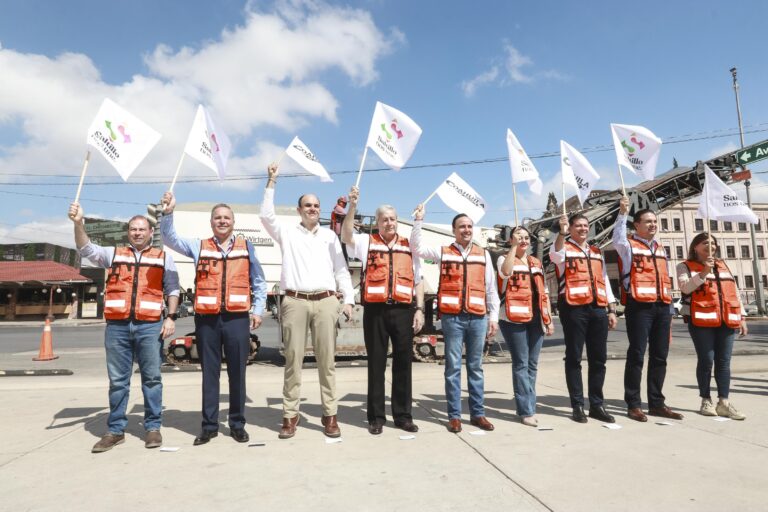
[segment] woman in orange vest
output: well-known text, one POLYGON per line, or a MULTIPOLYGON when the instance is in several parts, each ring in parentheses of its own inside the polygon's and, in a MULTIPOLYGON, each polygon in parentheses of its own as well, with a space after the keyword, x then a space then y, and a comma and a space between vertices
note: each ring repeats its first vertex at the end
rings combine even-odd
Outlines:
POLYGON ((748 333, 744 313, 735 279, 724 261, 718 258, 718 243, 707 231, 694 236, 689 248, 688 259, 677 265, 677 277, 683 297, 682 312, 695 347, 698 360, 696 372, 701 401, 700 413, 705 416, 721 416, 736 420, 746 419, 729 401, 730 373, 730 363, 734 340, 737 332, 742 337, 748 333), (718 392, 718 406, 713 405, 710 393, 710 386, 713 363, 718 392))
POLYGON ((516 412, 524 425, 536 427, 538 423, 536 416, 536 392, 535 387, 539 354, 543 343, 544 334, 550 336, 554 333, 548 296, 545 288, 543 268, 539 260, 526 254, 530 244, 530 232, 521 225, 514 229, 510 238, 510 248, 506 255, 499 256, 497 263, 501 304, 499 318, 499 326, 512 358, 513 387, 515 396, 516 412))

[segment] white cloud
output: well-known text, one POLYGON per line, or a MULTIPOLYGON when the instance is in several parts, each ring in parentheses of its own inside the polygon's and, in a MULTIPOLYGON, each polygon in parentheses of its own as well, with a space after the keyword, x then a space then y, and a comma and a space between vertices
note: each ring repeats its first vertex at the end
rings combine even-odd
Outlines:
POLYGON ((729 153, 736 151, 739 147, 734 142, 730 141, 723 145, 712 148, 708 154, 707 159, 715 158, 724 154, 729 153))
POLYGON ((553 80, 564 81, 570 78, 556 70, 545 70, 533 71, 534 63, 532 59, 522 53, 506 41, 503 46, 503 57, 494 59, 491 67, 485 71, 468 80, 462 82, 461 87, 466 97, 472 97, 480 86, 495 84, 502 87, 520 83, 525 84, 543 80, 553 80))
MULTIPOLYGON (((379 59, 404 43, 401 32, 382 33, 368 12, 358 9, 328 6, 321 2, 280 2, 272 13, 248 6, 243 24, 223 31, 219 39, 202 43, 198 47, 173 49, 161 44, 144 60, 149 73, 135 75, 124 84, 105 83, 96 64, 87 55, 67 53, 53 57, 23 53, 0 47, 0 69, 4 70, 0 86, 0 123, 21 126, 21 143, 0 145, 0 172, 16 173, 33 170, 59 170, 63 174, 79 174, 85 152, 85 132, 103 99, 107 96, 160 132, 164 136, 132 177, 161 177, 171 179, 199 102, 207 105, 223 130, 230 135, 235 146, 228 172, 231 176, 253 168, 262 169, 274 156, 259 153, 271 143, 256 144, 257 154, 249 155, 244 144, 252 144, 253 136, 260 127, 274 127, 286 132, 286 143, 295 130, 317 119, 337 123, 338 101, 322 81, 328 73, 341 73, 359 87, 377 80, 376 65, 379 59)), ((93 158, 88 175, 117 176, 102 158, 93 158)), ((186 159, 181 175, 210 176, 210 171, 186 159)))
POLYGON ((0 244, 41 243, 49 243, 70 248, 75 248, 72 222, 65 218, 65 220, 51 218, 15 225, 6 224, 4 223, 0 224, 0 244))

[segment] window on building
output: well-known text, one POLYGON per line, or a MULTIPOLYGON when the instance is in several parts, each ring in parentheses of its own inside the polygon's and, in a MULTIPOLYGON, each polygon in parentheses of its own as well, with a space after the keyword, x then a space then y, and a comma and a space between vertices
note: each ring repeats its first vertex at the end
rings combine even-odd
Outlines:
POLYGON ((669 245, 664 245, 664 249, 667 257, 668 259, 671 258, 671 249, 669 245))
POLYGON ((732 232, 733 230, 733 226, 732 222, 728 221, 724 221, 723 226, 723 230, 727 232, 732 232))
POLYGON ((668 221, 666 218, 662 218, 660 219, 661 223, 661 227, 662 231, 667 231, 668 229, 668 221))
POLYGON ((747 288, 754 288, 754 284, 753 277, 752 275, 746 275, 744 276, 745 286, 747 288))
POLYGON ((768 288, 768 275, 763 274, 762 277, 762 284, 763 288, 768 288))
POLYGON ((717 232, 718 230, 718 224, 716 220, 710 220, 710 231, 713 232, 717 232))
POLYGON ((739 276, 735 275, 734 276, 733 275, 734 279, 734 280, 737 287, 739 287, 739 276))
POLYGON ((684 259, 683 252, 683 247, 681 246, 676 246, 676 257, 679 261, 680 260, 684 259))
POLYGON ((670 276, 670 281, 671 289, 674 289, 675 285, 674 284, 674 278, 670 276))
POLYGON ((762 245, 757 245, 757 252, 758 258, 762 259, 765 258, 764 246, 762 245))
POLYGON ((743 222, 739 222, 738 225, 738 230, 741 232, 746 232, 747 230, 747 224, 743 222))
POLYGON ((731 259, 735 259, 735 247, 731 245, 727 245, 729 246, 726 246, 726 258, 731 259))
POLYGON ((681 231, 681 220, 678 218, 674 218, 673 221, 673 229, 678 232, 681 231))
POLYGON ((696 218, 695 220, 694 218, 695 230, 696 231, 703 231, 704 229, 704 223, 703 219, 696 218))
POLYGON ((741 245, 741 257, 745 259, 750 259, 750 249, 748 245, 741 245))
POLYGON ((761 231, 761 221, 758 217, 758 222, 755 226, 755 231, 761 231))

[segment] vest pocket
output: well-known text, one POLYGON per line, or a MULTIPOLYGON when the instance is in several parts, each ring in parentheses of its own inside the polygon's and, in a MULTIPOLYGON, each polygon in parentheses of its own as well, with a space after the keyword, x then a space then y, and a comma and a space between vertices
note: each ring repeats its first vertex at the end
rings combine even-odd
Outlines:
POLYGON ((716 301, 694 300, 691 306, 691 320, 694 325, 700 327, 716 327, 720 325, 720 317, 719 312, 720 304, 716 301))

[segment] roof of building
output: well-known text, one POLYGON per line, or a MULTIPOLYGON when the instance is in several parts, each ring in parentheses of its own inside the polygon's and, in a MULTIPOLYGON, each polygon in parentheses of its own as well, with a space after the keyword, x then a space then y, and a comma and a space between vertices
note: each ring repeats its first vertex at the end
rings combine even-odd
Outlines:
POLYGON ((30 282, 43 283, 87 283, 92 282, 89 278, 82 276, 77 269, 64 264, 50 261, 9 261, 5 262, 0 262, 0 283, 10 283, 21 284, 30 282))

